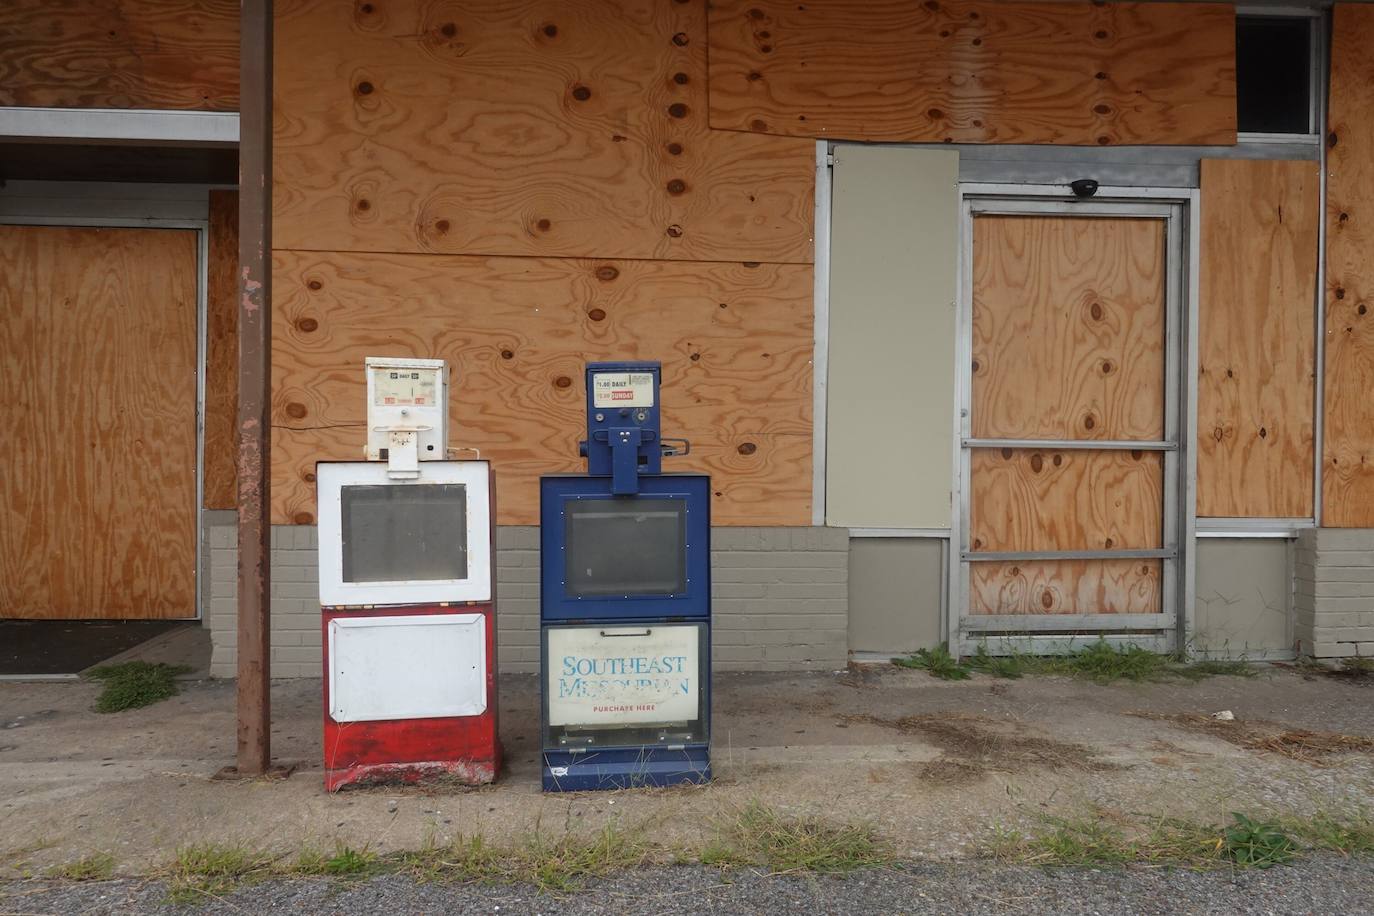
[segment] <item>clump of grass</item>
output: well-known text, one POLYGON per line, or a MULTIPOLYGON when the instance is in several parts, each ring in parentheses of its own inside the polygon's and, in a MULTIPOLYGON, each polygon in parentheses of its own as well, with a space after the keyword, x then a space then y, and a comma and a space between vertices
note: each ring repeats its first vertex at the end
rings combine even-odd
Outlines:
POLYGON ((702 849, 698 859, 702 864, 719 866, 750 865, 765 868, 773 873, 809 872, 816 873, 845 873, 889 864, 893 858, 887 845, 868 825, 839 825, 815 818, 801 818, 784 816, 758 803, 751 803, 722 831, 720 836, 702 849))
POLYGON ((1278 864, 1287 864, 1295 858, 1299 849, 1298 844, 1273 821, 1257 821, 1239 813, 1233 813, 1233 822, 1224 830, 1221 850, 1228 859, 1242 867, 1268 868, 1278 864))
POLYGON ((892 659, 893 664, 903 667, 924 670, 935 677, 947 680, 964 680, 970 678, 970 669, 960 663, 958 659, 952 656, 943 644, 930 649, 921 649, 911 656, 892 659))
POLYGON ((263 853, 238 846, 209 843, 184 847, 178 850, 171 871, 169 883, 171 900, 182 903, 198 901, 207 896, 219 896, 229 891, 239 882, 248 877, 266 873, 272 859, 263 853))
POLYGON ((1331 817, 1301 819, 1265 820, 1233 812, 1229 825, 1202 824, 1167 817, 1144 825, 1101 816, 1073 818, 1043 817, 1049 829, 1029 835, 1004 827, 996 828, 982 847, 982 853, 1000 860, 1049 867, 1076 866, 1117 866, 1136 863, 1206 870, 1219 867, 1266 868, 1291 862, 1302 853, 1304 839, 1309 848, 1329 849, 1350 854, 1374 851, 1374 827, 1367 818, 1353 822, 1331 817))
POLYGON ((403 852, 390 857, 388 861, 417 880, 427 882, 452 881, 462 882, 475 881, 492 881, 510 877, 511 867, 508 857, 479 837, 457 838, 445 845, 437 845, 429 835, 420 850, 403 852))
POLYGON ((56 866, 49 870, 49 877, 70 881, 96 881, 107 880, 112 877, 115 864, 114 858, 106 853, 94 853, 71 862, 56 866))
POLYGON ((102 713, 111 713, 148 706, 178 694, 175 677, 190 671, 189 667, 139 661, 132 661, 113 665, 98 666, 87 673, 88 677, 103 682, 104 687, 95 704, 95 711, 102 713))
POLYGON ((1345 855, 1374 855, 1374 821, 1367 812, 1363 812, 1347 820, 1322 812, 1306 818, 1283 818, 1278 823, 1283 830, 1314 848, 1335 852, 1345 855))
POLYGON ((645 864, 650 858, 650 847, 640 833, 626 831, 611 823, 589 839, 567 834, 551 841, 538 835, 532 837, 512 853, 508 875, 516 880, 526 881, 546 892, 565 892, 577 889, 588 879, 602 877, 616 870, 645 864))

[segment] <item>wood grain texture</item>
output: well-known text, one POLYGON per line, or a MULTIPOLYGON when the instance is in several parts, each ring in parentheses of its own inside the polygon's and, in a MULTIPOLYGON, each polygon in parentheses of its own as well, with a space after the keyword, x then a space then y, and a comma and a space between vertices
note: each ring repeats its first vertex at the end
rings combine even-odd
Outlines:
POLYGON ((814 144, 801 140, 711 132, 707 125, 705 4, 644 0, 436 0, 427 4, 340 3, 335 0, 289 0, 278 5, 275 131, 275 244, 282 249, 791 262, 812 261, 814 144))
POLYGON ((1334 527, 1374 527, 1374 374, 1374 215, 1374 53, 1374 7, 1346 3, 1337 5, 1334 13, 1328 122, 1327 275, 1325 336, 1322 525, 1334 527))
POLYGON ((1250 160, 1201 160, 1201 247, 1197 486, 1198 514, 1205 517, 1310 517, 1313 511, 1316 284, 1320 211, 1320 169, 1318 163, 1250 160))
POLYGON ((209 217, 204 418, 203 498, 206 509, 231 509, 236 507, 237 416, 238 400, 237 352, 238 280, 238 195, 236 191, 209 191, 209 217))
POLYGON ((971 513, 970 548, 976 551, 1085 550, 1158 548, 1162 546, 1163 490, 1163 460, 1159 452, 1002 449, 980 449, 972 451, 970 509, 971 513))
POLYGON ((1131 560, 1124 559, 1005 563, 970 563, 970 614, 1036 614, 1161 613, 1162 562, 1158 560, 1131 560))
POLYGON ((1165 303, 1164 280, 1164 224, 1162 220, 1052 217, 986 216, 974 220, 972 429, 974 437, 1073 439, 1160 439, 1164 430, 1165 303))
POLYGON ((0 227, 0 420, 0 437, 7 445, 0 482, 0 618, 178 618, 195 616, 196 467, 196 233, 179 230, 0 227))
POLYGON ((1224 4, 996 2, 989 0, 944 0, 920 3, 896 0, 716 0, 711 4, 710 119, 714 128, 797 136, 876 141, 1107 145, 1128 144, 1234 144, 1236 139, 1235 37, 1234 8, 1224 4))
POLYGON ((238 107, 239 3, 234 0, 6 0, 0 7, 0 106, 236 111, 238 107))
POLYGON ((670 461, 674 471, 709 470, 717 497, 712 521, 721 524, 799 525, 810 524, 811 448, 812 271, 809 265, 709 263, 277 252, 274 263, 273 442, 273 521, 306 524, 314 518, 313 468, 317 460, 360 455, 365 417, 363 362, 366 356, 444 357, 451 369, 451 445, 478 448, 498 466, 500 523, 537 524, 537 476, 581 469, 576 447, 585 430, 583 366, 593 359, 660 359, 664 365, 664 434, 692 439, 692 455, 670 461))

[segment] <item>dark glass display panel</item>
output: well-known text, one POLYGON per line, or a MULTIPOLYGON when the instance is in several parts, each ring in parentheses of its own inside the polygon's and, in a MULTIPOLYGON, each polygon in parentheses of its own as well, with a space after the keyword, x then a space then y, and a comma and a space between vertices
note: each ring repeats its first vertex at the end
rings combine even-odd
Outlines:
POLYGON ((1312 131, 1310 112, 1312 101, 1311 82, 1312 20, 1305 17, 1237 17, 1237 98, 1239 131, 1249 133, 1273 133, 1306 134, 1312 131))
POLYGON ((466 495, 465 484, 380 485, 348 485, 341 489, 342 580, 349 583, 452 580, 468 578, 466 495))
POLYGON ((572 499, 565 504, 565 592, 570 597, 675 595, 686 592, 686 499, 674 498, 617 497, 608 499, 572 499))

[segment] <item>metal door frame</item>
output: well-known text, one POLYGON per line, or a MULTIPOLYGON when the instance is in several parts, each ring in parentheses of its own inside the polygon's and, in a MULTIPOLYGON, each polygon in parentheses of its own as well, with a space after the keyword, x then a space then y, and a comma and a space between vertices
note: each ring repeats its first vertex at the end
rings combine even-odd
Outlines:
POLYGON ((1039 654, 1070 651, 1101 639, 1166 653, 1190 646, 1192 629, 1194 580, 1192 543, 1195 533, 1195 460, 1197 336, 1198 191, 1185 189, 1100 188, 1096 196, 1084 201, 1071 196, 1063 185, 962 185, 955 429, 956 471, 951 522, 947 624, 951 652, 966 656, 981 647, 996 655, 1025 650, 1039 654), (1165 426, 1163 440, 1147 442, 975 439, 971 435, 972 354, 973 220, 982 215, 1042 215, 1072 217, 1164 219, 1165 226, 1165 426), (1157 558, 1163 561, 1160 614, 967 615, 970 573, 971 448, 1015 446, 1067 448, 1129 447, 1164 452, 1163 548, 1158 550, 981 552, 978 559, 1056 559, 1157 558))

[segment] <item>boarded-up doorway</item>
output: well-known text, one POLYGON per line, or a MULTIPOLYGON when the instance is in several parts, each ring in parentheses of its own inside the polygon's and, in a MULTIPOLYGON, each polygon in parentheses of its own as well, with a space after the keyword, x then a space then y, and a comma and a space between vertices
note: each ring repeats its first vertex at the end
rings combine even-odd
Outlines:
POLYGON ((1011 636, 1069 641, 1079 634, 1141 635, 1157 647, 1173 643, 1177 553, 1176 512, 1178 478, 1178 412, 1171 378, 1177 374, 1177 273, 1171 273, 1170 207, 1146 207, 1142 214, 1101 204, 1070 213, 989 209, 971 216, 970 363, 963 470, 965 498, 961 629, 966 641, 1011 636))
POLYGON ((193 230, 0 226, 0 436, 6 444, 0 472, 0 617, 32 619, 190 618, 196 616, 197 233, 193 230))

